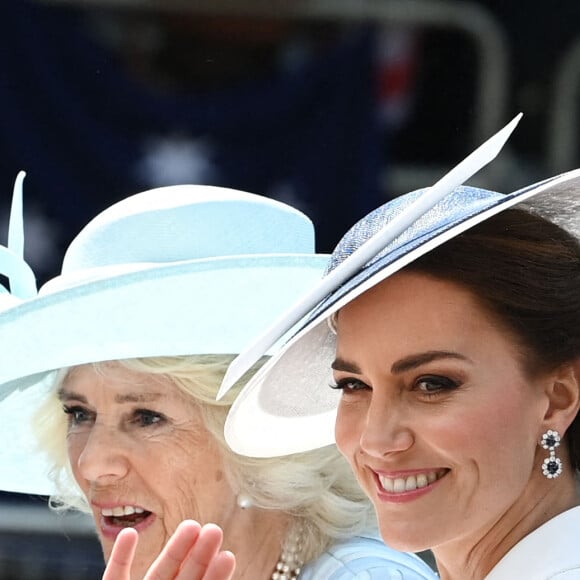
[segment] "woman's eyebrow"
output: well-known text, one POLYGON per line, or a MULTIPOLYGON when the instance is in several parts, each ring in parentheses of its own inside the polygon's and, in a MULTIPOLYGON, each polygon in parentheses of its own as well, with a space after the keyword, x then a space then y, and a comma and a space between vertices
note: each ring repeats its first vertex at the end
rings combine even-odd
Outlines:
POLYGON ((146 403, 156 401, 163 397, 163 393, 151 392, 128 392, 130 393, 118 394, 115 397, 115 403, 146 403))
MULTIPOLYGON (((146 403, 156 401, 163 397, 163 393, 151 392, 128 392, 130 393, 118 394, 115 397, 115 402, 120 404, 125 403, 146 403)), ((62 387, 57 393, 59 400, 64 401, 77 400, 88 405, 88 399, 83 395, 62 387)))
POLYGON ((361 374, 360 368, 354 363, 346 360, 338 356, 331 364, 331 369, 344 372, 349 372, 357 374, 361 374))
POLYGON ((454 359, 472 363, 471 359, 459 353, 452 351, 436 351, 428 351, 407 356, 393 363, 391 367, 391 372, 394 374, 399 374, 417 368, 424 364, 443 359, 454 359))
POLYGON ((74 392, 67 389, 63 387, 57 391, 57 396, 60 401, 77 400, 84 403, 88 403, 88 402, 85 396, 74 392))
MULTIPOLYGON (((410 355, 394 362, 391 367, 391 371, 394 375, 409 371, 436 360, 447 359, 452 359, 459 360, 471 363, 471 359, 459 353, 452 351, 441 351, 435 350, 410 355)), ((330 366, 335 371, 350 372, 356 374, 362 374, 361 368, 355 363, 339 357, 337 357, 330 366)))

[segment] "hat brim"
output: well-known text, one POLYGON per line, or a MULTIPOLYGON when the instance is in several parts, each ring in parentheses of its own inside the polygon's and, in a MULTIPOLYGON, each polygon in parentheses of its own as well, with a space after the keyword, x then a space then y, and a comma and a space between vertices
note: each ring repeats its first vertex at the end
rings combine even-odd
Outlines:
POLYGON ((328 325, 328 318, 349 302, 428 252, 487 219, 535 196, 549 197, 565 188, 580 188, 580 170, 575 170, 491 201, 489 205, 446 225, 437 232, 387 254, 373 263, 332 293, 313 310, 306 325, 289 340, 244 387, 232 406, 225 425, 225 439, 234 452, 253 457, 270 457, 292 454, 334 444, 334 428, 340 393, 328 387, 332 380, 331 364, 335 356, 335 338, 328 325))
POLYGON ((309 254, 267 254, 204 259, 160 265, 140 265, 132 271, 113 275, 104 268, 87 281, 76 280, 72 284, 64 278, 45 293, 0 312, 0 408, 0 431, 10 443, 0 448, 0 490, 47 495, 56 490, 47 475, 48 464, 36 453, 30 419, 43 400, 46 389, 43 379, 53 370, 92 362, 141 357, 207 354, 237 354, 254 335, 264 331, 273 318, 281 315, 296 298, 319 280, 328 261, 328 256, 309 254))

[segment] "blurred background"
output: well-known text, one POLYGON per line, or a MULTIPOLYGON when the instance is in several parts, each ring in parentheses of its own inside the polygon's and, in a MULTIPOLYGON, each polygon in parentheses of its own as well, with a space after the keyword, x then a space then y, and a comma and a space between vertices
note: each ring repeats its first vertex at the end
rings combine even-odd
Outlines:
MULTIPOLYGON (((521 110, 525 116, 499 158, 471 181, 477 185, 506 192, 580 165, 578 118, 580 111, 580 3, 576 0, 522 3, 488 0, 3 0, 0 21, 0 243, 5 244, 12 185, 19 169, 27 172, 24 189, 26 256, 41 283, 56 274, 68 243, 89 219, 116 200, 145 189, 177 183, 201 183, 232 187, 283 200, 305 211, 316 223, 319 251, 330 251, 351 223, 390 197, 431 184, 521 110)), ((100 551, 90 521, 78 515, 56 516, 47 509, 45 499, 0 493, 0 579, 99 578, 102 571, 100 551)))

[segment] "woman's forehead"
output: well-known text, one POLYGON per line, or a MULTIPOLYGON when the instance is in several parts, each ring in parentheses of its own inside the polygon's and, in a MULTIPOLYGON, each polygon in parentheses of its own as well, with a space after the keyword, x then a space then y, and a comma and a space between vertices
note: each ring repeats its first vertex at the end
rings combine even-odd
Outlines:
POLYGON ((69 369, 62 381, 62 388, 72 388, 98 386, 113 388, 117 390, 141 394, 141 398, 146 397, 164 398, 177 396, 182 393, 167 376, 139 371, 129 368, 119 361, 107 361, 96 363, 92 363, 76 366, 69 369))
POLYGON ((419 273, 399 273, 366 292, 341 309, 336 319, 337 346, 339 353, 344 344, 352 345, 363 339, 375 342, 387 340, 403 347, 408 343, 414 347, 418 344, 447 351, 450 343, 455 347, 478 336, 487 336, 506 333, 499 326, 495 318, 471 291, 453 282, 438 279, 419 273))

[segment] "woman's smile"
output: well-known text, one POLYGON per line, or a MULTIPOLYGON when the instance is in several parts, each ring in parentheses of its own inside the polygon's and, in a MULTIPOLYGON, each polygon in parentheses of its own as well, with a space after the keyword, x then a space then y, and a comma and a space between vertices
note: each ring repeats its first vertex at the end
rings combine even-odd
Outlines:
POLYGON ((420 470, 415 473, 407 474, 403 472, 399 473, 389 473, 388 475, 380 472, 376 472, 377 478, 382 491, 394 495, 404 494, 406 492, 413 492, 432 487, 432 484, 442 478, 447 472, 447 470, 428 470, 426 471, 420 470))

